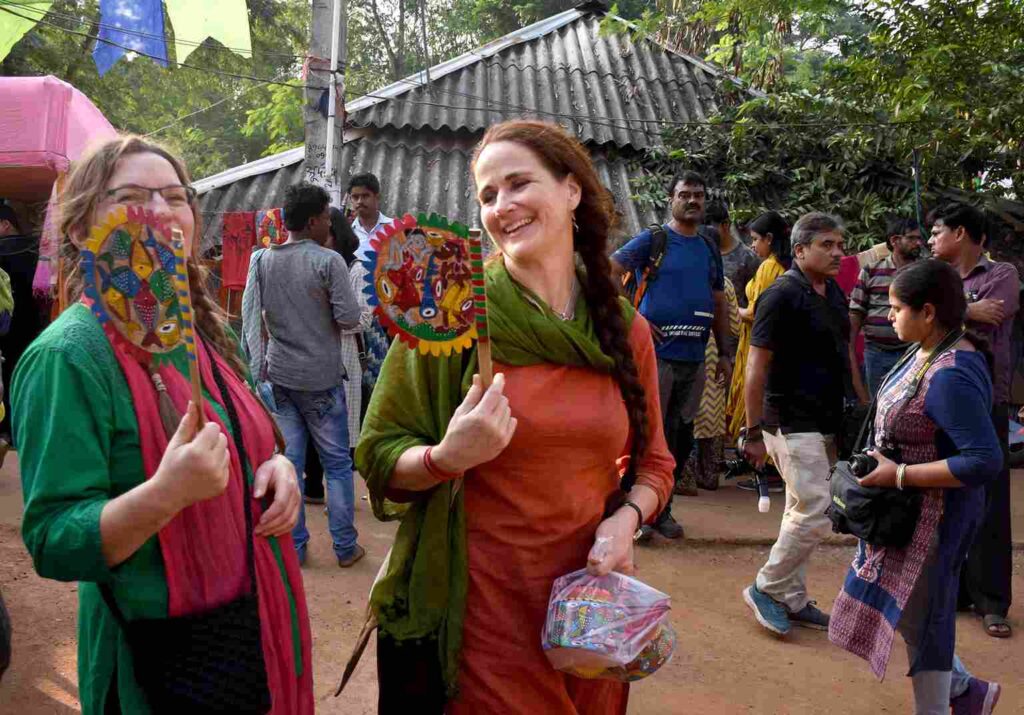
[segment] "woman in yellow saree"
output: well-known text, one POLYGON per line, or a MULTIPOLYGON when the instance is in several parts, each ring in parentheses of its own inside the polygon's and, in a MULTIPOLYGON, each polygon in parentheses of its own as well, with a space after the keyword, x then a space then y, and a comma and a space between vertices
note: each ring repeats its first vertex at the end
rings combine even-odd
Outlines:
POLYGON ((731 382, 727 409, 728 429, 728 439, 734 444, 745 421, 744 387, 745 383, 745 371, 756 302, 759 296, 779 277, 788 269, 791 261, 791 253, 789 237, 789 228, 782 216, 773 210, 761 214, 749 224, 749 229, 752 240, 751 247, 763 260, 754 277, 746 284, 747 307, 739 309, 741 323, 739 340, 731 382))

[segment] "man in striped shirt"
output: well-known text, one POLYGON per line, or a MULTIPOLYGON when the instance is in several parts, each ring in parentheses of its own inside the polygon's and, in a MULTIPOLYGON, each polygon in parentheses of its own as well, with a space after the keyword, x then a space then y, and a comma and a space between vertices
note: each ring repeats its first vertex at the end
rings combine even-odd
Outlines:
POLYGON ((851 294, 849 309, 851 329, 850 339, 851 365, 856 366, 857 362, 853 352, 858 333, 863 329, 865 339, 864 360, 867 385, 865 386, 858 369, 853 369, 853 385, 859 400, 866 405, 877 392, 885 375, 889 372, 909 345, 899 340, 889 320, 889 288, 897 271, 920 256, 923 244, 920 228, 916 220, 898 217, 888 220, 886 240, 890 250, 890 256, 862 269, 858 281, 851 294))

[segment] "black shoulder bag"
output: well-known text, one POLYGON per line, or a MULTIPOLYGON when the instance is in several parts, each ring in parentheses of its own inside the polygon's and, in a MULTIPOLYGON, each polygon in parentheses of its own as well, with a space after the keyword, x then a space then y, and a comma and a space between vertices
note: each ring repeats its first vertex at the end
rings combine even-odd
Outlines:
POLYGON ((161 715, 224 713, 254 715, 268 712, 272 705, 262 647, 254 556, 251 490, 244 473, 248 470, 248 458, 235 408, 216 362, 210 362, 233 431, 243 469, 243 497, 247 545, 246 565, 249 572, 249 592, 228 603, 205 612, 170 618, 126 620, 116 603, 109 585, 99 585, 105 602, 123 631, 132 654, 135 675, 154 713, 161 715))
MULTIPOLYGON (((862 486, 851 468, 851 464, 868 443, 873 444, 873 424, 877 407, 877 394, 872 400, 867 416, 858 434, 850 460, 837 462, 831 470, 828 479, 832 504, 825 510, 834 532, 854 535, 871 545, 881 547, 902 547, 907 545, 913 536, 920 513, 923 495, 919 490, 911 488, 900 490, 892 488, 862 486), (870 426, 871 440, 864 440, 870 426)), ((963 336, 963 331, 954 331, 946 337, 917 371, 906 392, 904 399, 909 400, 916 394, 920 381, 937 358, 957 344, 963 336)), ((883 391, 887 382, 917 351, 912 347, 885 378, 879 392, 883 391)))

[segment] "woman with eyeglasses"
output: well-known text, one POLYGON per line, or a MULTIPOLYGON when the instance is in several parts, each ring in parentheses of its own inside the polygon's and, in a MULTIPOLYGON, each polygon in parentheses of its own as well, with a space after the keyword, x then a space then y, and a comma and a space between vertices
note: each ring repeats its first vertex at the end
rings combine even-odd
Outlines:
MULTIPOLYGON (((310 634, 301 574, 290 535, 301 501, 291 463, 277 452, 273 421, 253 392, 233 334, 205 284, 205 272, 197 262, 201 214, 184 164, 164 149, 139 137, 127 136, 106 142, 76 164, 67 182, 61 225, 62 283, 69 306, 25 352, 13 378, 13 407, 24 495, 23 537, 40 576, 79 583, 78 692, 84 714, 167 712, 167 701, 152 688, 152 674, 180 664, 153 666, 175 638, 202 631, 212 637, 238 626, 248 639, 230 636, 212 644, 226 651, 217 663, 228 675, 223 688, 240 688, 228 701, 242 703, 232 712, 313 713, 310 634), (179 350, 145 366, 120 338, 109 337, 83 297, 82 248, 91 228, 119 207, 144 208, 183 233, 204 395, 203 405, 192 405, 186 357, 179 350), (261 659, 266 678, 242 683, 230 674, 246 662, 258 671, 261 659), (169 636, 149 643, 137 637, 142 626, 169 636), (168 399, 181 418, 175 430, 162 409, 168 399)), ((115 283, 126 291, 162 267, 133 257, 135 279, 115 283)), ((198 687, 185 675, 174 683, 193 697, 198 687)))

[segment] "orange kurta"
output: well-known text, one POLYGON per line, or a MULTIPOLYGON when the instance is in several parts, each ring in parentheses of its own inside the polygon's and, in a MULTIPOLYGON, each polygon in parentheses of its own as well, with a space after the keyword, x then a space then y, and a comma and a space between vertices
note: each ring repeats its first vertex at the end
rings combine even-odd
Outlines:
MULTIPOLYGON (((541 634, 553 579, 584 566, 606 503, 618 488, 617 460, 628 454, 629 421, 619 389, 612 376, 592 369, 546 364, 523 367, 495 366, 507 376, 506 394, 519 425, 510 444, 498 458, 473 470, 464 481, 469 575, 458 699, 448 705, 449 714, 599 715, 625 712, 629 686, 612 681, 582 680, 553 670, 541 649, 541 634)), ((638 482, 654 488, 663 506, 671 490, 674 462, 663 437, 657 386, 657 368, 648 325, 639 314, 632 325, 630 340, 647 397, 650 446, 638 469, 638 482)))

